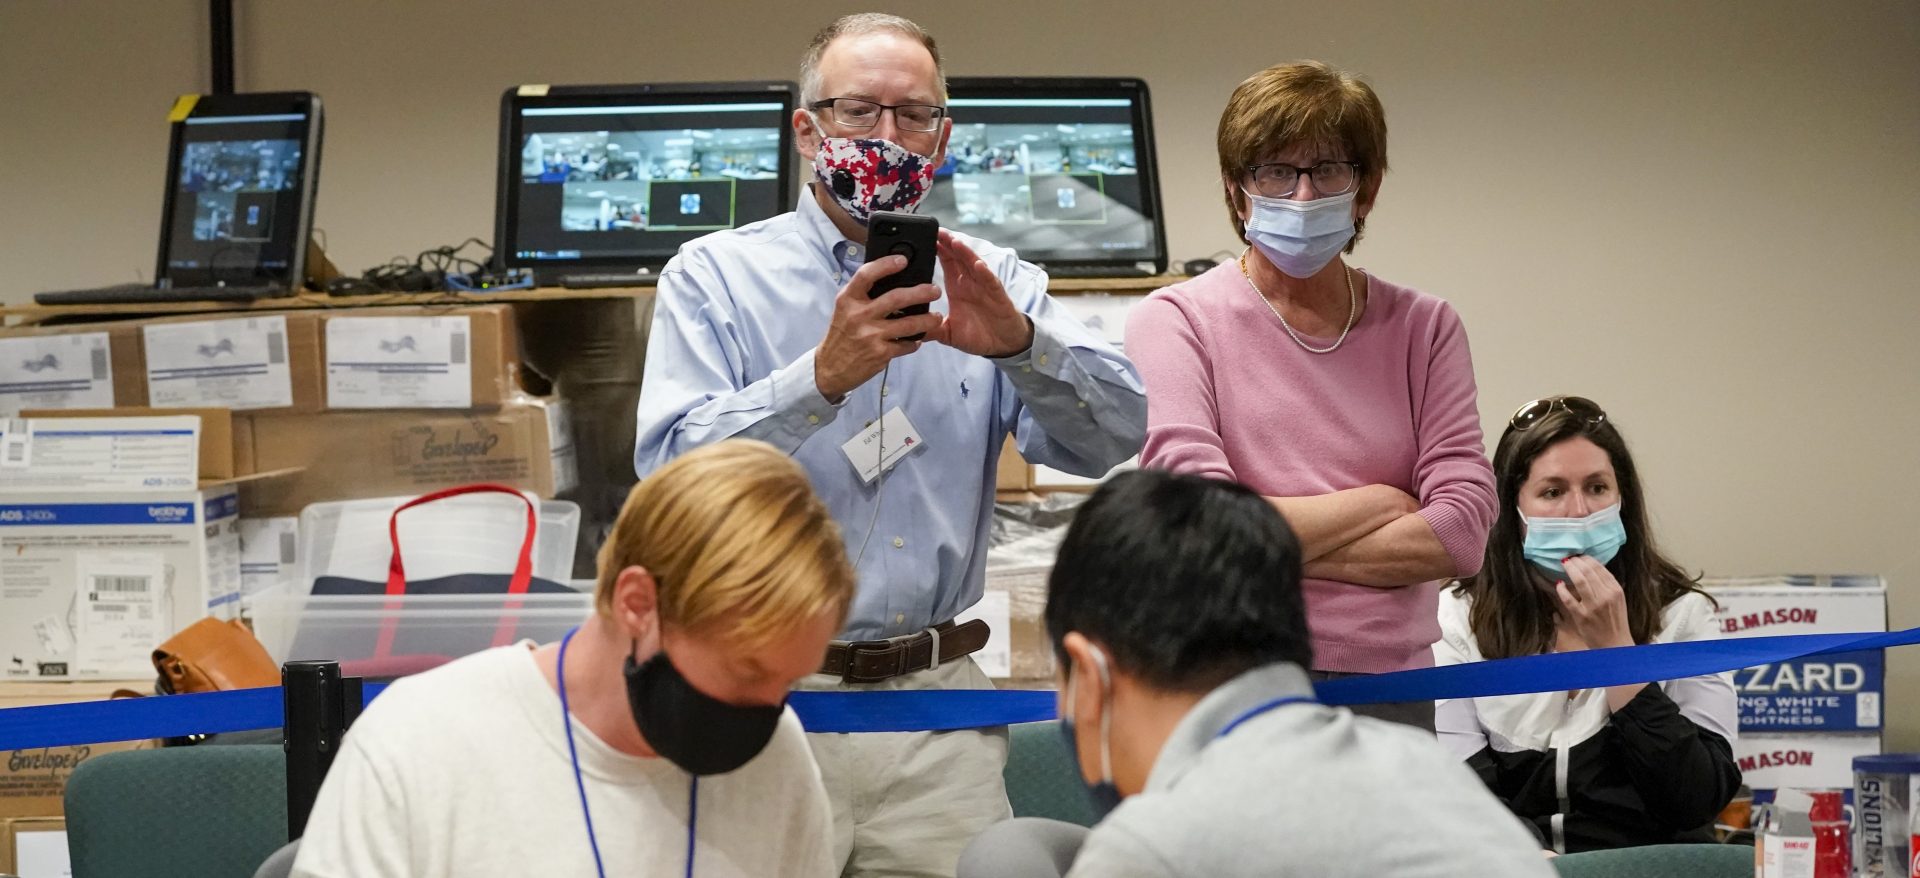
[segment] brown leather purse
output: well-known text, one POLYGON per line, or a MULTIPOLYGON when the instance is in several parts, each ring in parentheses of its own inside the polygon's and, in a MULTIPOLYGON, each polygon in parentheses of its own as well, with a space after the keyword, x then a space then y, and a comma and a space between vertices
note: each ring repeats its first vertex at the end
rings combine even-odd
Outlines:
POLYGON ((164 694, 184 694, 281 685, 280 671, 264 648, 247 627, 239 620, 219 620, 209 616, 180 631, 154 651, 151 658, 158 673, 158 687, 164 694))

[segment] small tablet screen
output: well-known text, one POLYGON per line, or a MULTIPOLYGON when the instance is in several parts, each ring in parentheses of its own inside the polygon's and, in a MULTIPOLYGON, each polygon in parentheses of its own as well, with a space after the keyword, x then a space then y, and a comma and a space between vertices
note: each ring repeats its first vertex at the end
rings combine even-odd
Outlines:
POLYGON ((174 286, 284 283, 295 259, 295 248, 303 246, 301 220, 309 120, 305 113, 262 113, 246 115, 193 115, 184 120, 169 184, 173 187, 165 266, 174 286))

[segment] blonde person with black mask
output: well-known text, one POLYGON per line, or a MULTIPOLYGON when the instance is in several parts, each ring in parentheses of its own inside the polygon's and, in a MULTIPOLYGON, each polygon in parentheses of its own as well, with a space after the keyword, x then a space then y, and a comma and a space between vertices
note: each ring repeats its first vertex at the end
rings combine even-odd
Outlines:
POLYGON ((764 443, 736 439, 691 452, 655 472, 633 489, 601 554, 594 612, 558 644, 521 643, 473 655, 393 684, 354 724, 317 798, 292 874, 306 878, 430 878, 481 875, 630 876, 832 876, 830 806, 799 722, 784 703, 794 682, 817 669, 828 640, 842 626, 854 588, 838 529, 797 464, 764 443))
MULTIPOLYGON (((1568 395, 1529 402, 1515 413, 1502 436, 1493 460, 1500 503, 1482 570, 1442 595, 1439 616, 1443 640, 1434 646, 1437 664, 1719 637, 1715 602, 1657 548, 1638 472, 1616 425, 1598 403, 1568 395)), ((1713 841, 1709 825, 1741 785, 1730 744, 1736 737, 1736 695, 1728 675, 1708 675, 1654 683, 1438 702, 1438 734, 1533 831, 1542 847, 1561 853, 1647 844, 1713 841)))

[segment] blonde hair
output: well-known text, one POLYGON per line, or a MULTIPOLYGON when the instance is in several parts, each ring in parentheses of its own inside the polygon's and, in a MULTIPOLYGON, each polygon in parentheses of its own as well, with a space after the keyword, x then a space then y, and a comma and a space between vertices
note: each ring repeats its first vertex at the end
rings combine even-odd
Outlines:
MULTIPOLYGON (((1347 159, 1360 165, 1361 188, 1377 183, 1387 169, 1387 134, 1383 106, 1373 89, 1358 78, 1322 62, 1309 60, 1275 65, 1243 81, 1231 95, 1218 125, 1217 144, 1222 178, 1227 184, 1224 194, 1234 230, 1246 242, 1244 223, 1239 214, 1238 185, 1251 167, 1271 155, 1302 143, 1344 149, 1347 159)), ((1356 233, 1345 249, 1351 252, 1365 230, 1363 217, 1356 219, 1356 233)))
POLYGON ((874 33, 893 33, 919 42, 930 53, 936 69, 938 102, 945 104, 948 95, 941 54, 934 38, 919 25, 903 17, 882 13, 856 13, 840 17, 817 32, 810 42, 803 57, 800 71, 802 107, 808 107, 820 99, 821 79, 819 64, 828 46, 841 37, 862 36, 874 33))
POLYGON ((855 577, 847 559, 840 531, 801 467, 769 444, 748 440, 728 440, 687 453, 641 481, 632 490, 599 557, 596 611, 611 615, 614 585, 623 569, 644 567, 655 581, 661 626, 722 637, 743 647, 760 646, 825 612, 842 624, 854 593, 855 577))

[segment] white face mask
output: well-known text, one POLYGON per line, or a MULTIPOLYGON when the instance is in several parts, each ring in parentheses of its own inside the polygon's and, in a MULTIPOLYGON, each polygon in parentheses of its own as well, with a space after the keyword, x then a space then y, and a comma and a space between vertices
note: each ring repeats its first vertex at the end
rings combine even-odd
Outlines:
POLYGON ((1353 205, 1358 191, 1307 201, 1272 198, 1246 193, 1253 209, 1244 226, 1248 239, 1274 266, 1290 277, 1305 278, 1315 275, 1333 260, 1355 234, 1353 205))

